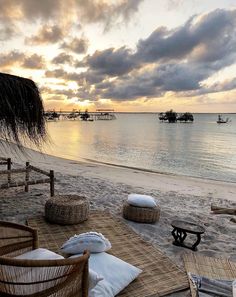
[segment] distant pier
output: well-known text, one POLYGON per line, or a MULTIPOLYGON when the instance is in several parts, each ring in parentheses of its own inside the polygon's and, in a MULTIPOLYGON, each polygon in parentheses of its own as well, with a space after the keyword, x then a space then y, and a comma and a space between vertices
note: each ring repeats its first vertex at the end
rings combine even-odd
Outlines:
POLYGON ((45 117, 47 121, 68 120, 76 120, 87 121, 108 120, 114 120, 116 119, 115 112, 113 109, 97 109, 96 112, 89 112, 88 110, 82 111, 75 111, 77 110, 69 111, 61 111, 63 110, 58 111, 52 110, 54 111, 49 111, 45 112, 45 117))

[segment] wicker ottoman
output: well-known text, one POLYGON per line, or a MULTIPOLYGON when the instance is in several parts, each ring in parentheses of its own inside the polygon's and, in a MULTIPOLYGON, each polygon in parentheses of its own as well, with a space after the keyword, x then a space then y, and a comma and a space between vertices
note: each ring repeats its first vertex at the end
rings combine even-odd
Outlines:
POLYGON ((158 221, 160 216, 160 208, 161 207, 157 206, 153 208, 141 207, 131 205, 126 202, 125 202, 123 206, 123 217, 126 219, 137 222, 144 223, 154 223, 158 221))
POLYGON ((71 224, 76 224, 84 221, 88 219, 89 211, 89 201, 84 197, 76 195, 58 195, 47 200, 45 206, 45 215, 46 219, 50 222, 56 223, 64 225, 71 224))

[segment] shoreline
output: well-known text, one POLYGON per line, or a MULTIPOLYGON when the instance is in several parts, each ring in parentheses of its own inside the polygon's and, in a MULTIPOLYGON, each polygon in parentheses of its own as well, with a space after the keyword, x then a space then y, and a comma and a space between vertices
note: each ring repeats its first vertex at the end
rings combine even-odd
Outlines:
POLYGON ((4 149, 0 145, 0 155, 6 157, 12 157, 13 162, 21 164, 29 160, 31 164, 47 170, 53 169, 56 173, 58 172, 73 176, 78 175, 82 175, 88 178, 96 178, 108 180, 112 182, 125 184, 131 186, 150 189, 159 190, 167 193, 173 191, 183 195, 187 195, 189 194, 200 197, 208 197, 218 199, 224 199, 236 202, 236 183, 209 179, 205 179, 198 177, 191 177, 182 175, 166 174, 134 167, 118 165, 89 159, 82 159, 79 161, 46 154, 32 149, 26 148, 24 154, 11 145, 11 151, 4 149))
MULTIPOLYGON (((133 170, 137 170, 142 172, 153 173, 160 175, 171 176, 173 176, 177 178, 180 177, 190 179, 204 180, 216 182, 220 182, 230 184, 235 184, 236 186, 236 182, 221 180, 217 179, 200 177, 196 176, 184 175, 172 173, 158 171, 150 169, 145 169, 147 168, 129 166, 113 163, 105 162, 92 159, 84 158, 83 157, 81 162, 83 162, 84 159, 86 161, 84 162, 94 163, 102 165, 106 165, 116 167, 124 168, 133 170)), ((72 159, 63 158, 63 159, 70 160, 72 161, 72 159)), ((58 156, 51 155, 49 156, 53 156, 56 157, 58 156)), ((73 159, 73 161, 76 161, 76 160, 73 159)), ((59 158, 61 158, 62 157, 57 157, 59 158)))

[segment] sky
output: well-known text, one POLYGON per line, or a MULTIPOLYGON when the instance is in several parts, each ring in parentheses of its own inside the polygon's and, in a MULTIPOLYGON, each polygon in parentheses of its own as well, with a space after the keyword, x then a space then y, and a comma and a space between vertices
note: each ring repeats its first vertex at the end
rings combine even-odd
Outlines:
POLYGON ((0 43, 1 47, 0 58, 1 72, 17 75, 33 79, 39 87, 46 110, 92 110, 109 108, 122 112, 159 112, 173 109, 178 112, 236 112, 236 0, 86 0, 0 0, 0 43))

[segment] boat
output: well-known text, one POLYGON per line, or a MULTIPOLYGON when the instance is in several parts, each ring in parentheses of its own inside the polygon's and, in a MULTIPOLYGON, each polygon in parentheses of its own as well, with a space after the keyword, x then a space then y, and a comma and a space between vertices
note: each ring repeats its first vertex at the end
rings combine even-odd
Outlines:
POLYGON ((227 123, 229 122, 229 118, 223 119, 221 115, 218 115, 218 119, 217 122, 218 124, 227 123))

